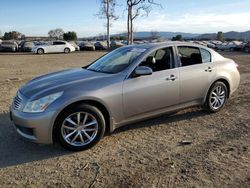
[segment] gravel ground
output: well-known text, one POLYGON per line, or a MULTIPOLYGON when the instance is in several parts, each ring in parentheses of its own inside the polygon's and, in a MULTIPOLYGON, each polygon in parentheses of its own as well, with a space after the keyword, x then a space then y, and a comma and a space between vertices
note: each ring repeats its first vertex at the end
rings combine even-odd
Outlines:
POLYGON ((250 90, 250 55, 239 53, 226 53, 225 56, 233 59, 240 65, 241 81, 239 89, 232 97, 222 111, 216 114, 210 114, 199 108, 192 108, 184 110, 170 116, 166 116, 126 126, 117 130, 111 135, 105 136, 100 143, 90 150, 74 153, 66 151, 57 144, 51 145, 41 145, 23 141, 16 133, 8 116, 8 109, 12 99, 18 88, 33 77, 46 73, 67 68, 82 66, 104 54, 103 52, 85 52, 83 53, 39 55, 0 54, 0 166, 0 187, 250 187, 250 118, 249 114, 250 90), (180 144, 183 140, 192 142, 185 145, 180 144))

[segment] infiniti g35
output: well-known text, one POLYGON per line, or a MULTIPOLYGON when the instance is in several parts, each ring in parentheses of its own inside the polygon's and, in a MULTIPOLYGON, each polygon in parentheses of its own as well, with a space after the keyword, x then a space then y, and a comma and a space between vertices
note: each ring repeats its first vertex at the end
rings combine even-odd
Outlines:
POLYGON ((86 67, 57 72, 35 78, 19 89, 13 101, 10 112, 17 131, 21 136, 31 141, 42 143, 52 143, 56 139, 68 150, 83 150, 94 146, 103 136, 105 132, 111 132, 123 125, 189 107, 203 105, 211 113, 217 112, 223 108, 229 98, 238 87, 240 78, 236 63, 232 60, 225 58, 214 51, 203 46, 188 43, 171 42, 163 43, 132 45, 119 48, 105 55, 86 67))

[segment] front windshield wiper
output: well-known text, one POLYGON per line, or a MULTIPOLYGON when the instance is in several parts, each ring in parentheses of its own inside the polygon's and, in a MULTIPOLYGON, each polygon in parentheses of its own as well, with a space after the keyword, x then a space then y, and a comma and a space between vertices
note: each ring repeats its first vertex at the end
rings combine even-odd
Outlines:
POLYGON ((91 69, 85 69, 87 70, 95 72, 104 73, 109 74, 113 74, 115 73, 102 71, 101 70, 91 69))

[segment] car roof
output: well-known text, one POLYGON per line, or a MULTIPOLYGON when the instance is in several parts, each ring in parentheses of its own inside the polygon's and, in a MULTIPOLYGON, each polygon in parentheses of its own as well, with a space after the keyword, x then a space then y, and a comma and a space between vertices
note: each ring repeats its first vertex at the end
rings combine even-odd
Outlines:
POLYGON ((211 51, 210 49, 203 45, 201 45, 189 42, 172 41, 168 41, 166 42, 150 43, 139 44, 129 45, 129 47, 143 48, 145 49, 158 48, 168 46, 175 46, 184 45, 197 47, 202 48, 204 48, 210 51, 211 51))

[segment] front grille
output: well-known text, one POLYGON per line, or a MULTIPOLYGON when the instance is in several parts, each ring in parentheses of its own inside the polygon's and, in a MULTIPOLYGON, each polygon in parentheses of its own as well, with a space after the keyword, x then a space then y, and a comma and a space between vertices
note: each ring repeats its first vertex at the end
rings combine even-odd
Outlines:
POLYGON ((19 93, 15 96, 13 104, 14 109, 19 110, 21 109, 23 100, 20 96, 19 93))

